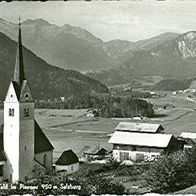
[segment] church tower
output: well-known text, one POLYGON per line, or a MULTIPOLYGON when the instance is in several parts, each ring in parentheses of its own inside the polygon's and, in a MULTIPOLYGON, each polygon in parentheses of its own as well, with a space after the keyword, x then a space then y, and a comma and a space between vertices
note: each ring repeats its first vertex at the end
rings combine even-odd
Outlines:
POLYGON ((16 60, 15 64, 14 77, 10 83, 8 91, 6 97, 4 101, 4 132, 3 136, 4 142, 4 150, 7 160, 5 167, 6 174, 7 179, 13 182, 27 180, 33 176, 34 162, 34 102, 28 83, 27 79, 25 78, 23 56, 23 50, 21 32, 21 25, 19 20, 19 28, 17 49, 16 60))

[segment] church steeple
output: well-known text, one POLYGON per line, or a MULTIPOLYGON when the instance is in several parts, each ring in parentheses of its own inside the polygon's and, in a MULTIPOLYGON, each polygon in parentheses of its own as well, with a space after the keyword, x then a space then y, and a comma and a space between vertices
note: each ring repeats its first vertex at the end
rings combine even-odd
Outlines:
POLYGON ((24 68, 23 57, 22 41, 21 32, 21 28, 20 17, 19 19, 19 25, 18 40, 17 48, 16 59, 15 65, 14 76, 14 81, 17 82, 19 86, 21 86, 23 82, 23 80, 25 80, 24 68))

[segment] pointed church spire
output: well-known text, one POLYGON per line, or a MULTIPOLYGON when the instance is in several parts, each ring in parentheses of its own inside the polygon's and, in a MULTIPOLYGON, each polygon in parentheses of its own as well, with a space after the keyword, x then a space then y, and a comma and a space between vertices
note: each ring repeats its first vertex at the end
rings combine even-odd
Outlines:
POLYGON ((23 59, 22 42, 21 31, 21 27, 20 16, 19 19, 19 27, 18 40, 17 49, 16 60, 15 64, 14 77, 14 81, 18 83, 21 87, 23 80, 25 80, 24 67, 23 59))

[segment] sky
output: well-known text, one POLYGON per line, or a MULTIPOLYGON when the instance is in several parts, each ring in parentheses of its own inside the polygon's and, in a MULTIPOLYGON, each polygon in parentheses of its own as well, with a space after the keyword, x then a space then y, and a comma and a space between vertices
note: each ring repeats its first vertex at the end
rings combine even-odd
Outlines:
POLYGON ((33 19, 42 18, 51 23, 61 26, 64 24, 69 24, 75 26, 79 26, 87 30, 96 36, 106 41, 114 39, 122 39, 131 41, 135 41, 148 38, 167 32, 171 32, 184 33, 191 30, 196 30, 196 1, 177 1, 173 0, 163 1, 157 1, 146 0, 142 1, 93 1, 89 2, 81 1, 73 1, 63 2, 59 1, 37 2, 9 2, 11 3, 3 2, 0 3, 0 17, 11 22, 17 22, 19 15, 23 21, 29 18, 33 19))

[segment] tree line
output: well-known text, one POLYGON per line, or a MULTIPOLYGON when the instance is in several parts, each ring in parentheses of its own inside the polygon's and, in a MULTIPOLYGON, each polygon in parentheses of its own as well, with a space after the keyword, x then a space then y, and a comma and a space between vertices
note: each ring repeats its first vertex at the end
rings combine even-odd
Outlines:
POLYGON ((152 104, 144 100, 130 96, 126 96, 110 95, 107 94, 103 95, 95 95, 85 94, 85 93, 80 96, 73 96, 66 98, 60 98, 44 100, 39 100, 35 101, 35 106, 36 108, 57 109, 80 109, 91 108, 96 109, 99 116, 108 118, 111 117, 130 117, 139 116, 152 117, 154 114, 154 112, 152 104))

